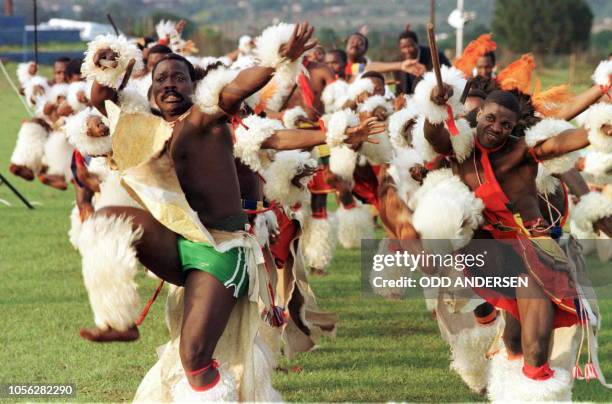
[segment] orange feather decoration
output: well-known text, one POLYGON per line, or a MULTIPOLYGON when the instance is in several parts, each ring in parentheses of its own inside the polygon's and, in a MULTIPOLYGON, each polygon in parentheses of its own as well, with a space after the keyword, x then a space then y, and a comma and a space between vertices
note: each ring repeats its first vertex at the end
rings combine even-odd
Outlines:
POLYGON ((489 52, 495 51, 497 46, 495 42, 492 39, 492 33, 480 35, 477 39, 470 42, 466 47, 462 55, 454 61, 454 66, 463 72, 466 77, 471 77, 473 70, 476 65, 478 59, 489 52))
POLYGON ((536 65, 533 55, 529 53, 523 55, 517 60, 513 62, 500 72, 497 78, 497 80, 503 90, 509 91, 517 89, 523 93, 529 94, 529 89, 531 85, 532 74, 535 69, 536 65))
POLYGON ((537 111, 544 116, 547 117, 553 116, 560 111, 563 106, 572 98, 572 94, 569 85, 566 84, 552 87, 544 91, 539 91, 539 82, 532 96, 532 104, 537 111))

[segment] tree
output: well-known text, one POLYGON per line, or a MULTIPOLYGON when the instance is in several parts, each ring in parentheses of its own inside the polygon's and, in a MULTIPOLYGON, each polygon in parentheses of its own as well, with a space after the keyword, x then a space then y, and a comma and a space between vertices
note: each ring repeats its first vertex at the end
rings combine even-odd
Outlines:
POLYGON ((566 54, 587 48, 589 44, 590 32, 593 19, 593 15, 589 7, 584 0, 497 0, 494 12, 492 26, 495 37, 500 43, 517 52, 527 52, 532 51, 539 54, 566 54))

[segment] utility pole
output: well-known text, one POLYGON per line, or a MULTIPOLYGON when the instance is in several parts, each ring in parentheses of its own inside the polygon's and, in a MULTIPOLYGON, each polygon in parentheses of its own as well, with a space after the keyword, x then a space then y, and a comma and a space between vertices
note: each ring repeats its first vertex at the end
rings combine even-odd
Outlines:
POLYGON ((13 14, 13 1, 11 0, 4 0, 4 15, 7 16, 12 16, 13 14))
MULTIPOLYGON (((463 28, 464 24, 462 23, 457 26, 456 31, 456 54, 455 52, 456 57, 458 57, 462 55, 463 49, 463 28)), ((464 8, 464 0, 457 0, 457 9, 460 13, 460 14, 463 18, 464 8)))

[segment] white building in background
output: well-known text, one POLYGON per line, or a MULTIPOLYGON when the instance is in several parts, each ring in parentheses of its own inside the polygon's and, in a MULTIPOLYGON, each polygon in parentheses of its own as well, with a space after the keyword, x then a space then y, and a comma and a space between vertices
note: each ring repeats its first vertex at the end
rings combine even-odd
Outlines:
POLYGON ((109 24, 104 24, 93 22, 82 21, 56 18, 52 18, 47 22, 38 25, 38 30, 61 30, 65 29, 78 30, 80 31, 80 40, 87 42, 92 40, 99 35, 110 34, 114 33, 113 27, 109 24))

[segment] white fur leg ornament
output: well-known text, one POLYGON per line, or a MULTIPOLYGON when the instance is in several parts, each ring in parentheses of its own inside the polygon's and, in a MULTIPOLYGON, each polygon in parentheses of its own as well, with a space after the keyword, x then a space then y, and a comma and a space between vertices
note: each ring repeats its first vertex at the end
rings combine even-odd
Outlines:
POLYGON ((143 60, 141 52, 135 44, 131 43, 122 35, 119 36, 109 34, 97 36, 93 41, 89 42, 84 61, 81 70, 82 75, 88 80, 94 80, 103 85, 114 89, 118 89, 131 59, 135 59, 134 71, 139 71, 143 69, 143 60), (117 67, 111 68, 103 66, 99 67, 94 64, 94 56, 100 49, 109 48, 118 54, 117 63, 117 67))
POLYGON ((300 244, 307 266, 318 269, 326 269, 330 264, 334 253, 336 242, 334 235, 333 226, 330 222, 335 219, 330 215, 327 219, 318 219, 311 216, 306 219, 304 225, 304 229, 300 244))
POLYGON ((307 185, 312 176, 304 177, 300 179, 301 189, 292 183, 293 178, 308 168, 315 169, 318 163, 311 158, 309 153, 296 150, 277 152, 274 160, 262 174, 265 180, 263 191, 267 199, 274 201, 284 206, 292 206, 308 197, 308 192, 307 185))
MULTIPOLYGON (((430 122, 434 124, 442 123, 448 118, 448 114, 446 106, 441 106, 434 103, 430 98, 432 91, 437 84, 434 72, 427 72, 416 86, 413 99, 420 113, 430 122)), ((442 81, 451 86, 453 90, 453 96, 449 99, 447 103, 452 109, 454 115, 460 114, 464 109, 460 99, 465 86, 466 81, 461 71, 453 67, 441 66, 442 81)))
POLYGON ((369 207, 356 200, 356 204, 353 208, 348 209, 341 205, 336 212, 336 216, 338 223, 338 240, 343 247, 347 249, 361 248, 361 239, 369 239, 373 238, 374 232, 374 227, 369 207))
POLYGON ((378 140, 379 143, 363 142, 359 150, 359 153, 367 158, 368 162, 373 165, 387 164, 393 159, 393 150, 388 133, 385 130, 385 132, 371 136, 370 138, 374 140, 378 140))
POLYGON ((414 149, 416 150, 425 162, 430 162, 437 158, 439 155, 433 148, 427 139, 425 138, 424 129, 425 118, 421 115, 419 115, 413 129, 412 136, 412 141, 414 149))
POLYGON ((69 84, 68 89, 67 101, 74 113, 77 113, 87 107, 87 103, 83 103, 79 100, 79 96, 82 92, 89 101, 90 91, 90 84, 86 82, 82 81, 78 81, 69 84))
POLYGON ((596 235, 592 224, 601 219, 612 215, 612 200, 601 193, 592 191, 581 197, 579 202, 574 207, 571 211, 571 218, 570 222, 573 233, 577 229, 579 234, 588 234, 595 239, 596 235))
POLYGON ((307 118, 307 115, 304 109, 300 105, 292 108, 285 110, 282 117, 283 119, 283 125, 288 129, 297 129, 297 122, 299 118, 307 118))
POLYGON ((374 82, 368 78, 360 78, 351 83, 348 88, 346 94, 346 99, 352 101, 356 101, 359 96, 364 93, 371 95, 374 93, 374 82))
POLYGON ((132 88, 126 88, 119 93, 119 103, 123 112, 128 113, 149 113, 151 110, 150 105, 148 99, 139 92, 139 90, 132 88))
POLYGON ((235 133, 236 141, 234 145, 234 156, 240 159, 246 165, 255 171, 261 171, 270 164, 270 160, 266 151, 261 150, 261 144, 268 138, 273 135, 275 131, 283 129, 282 123, 278 120, 262 118, 256 115, 250 115, 242 121, 246 127, 240 125, 236 128, 235 133))
POLYGON ((555 193, 557 189, 560 184, 560 180, 550 174, 546 168, 542 164, 538 164, 538 172, 536 178, 536 186, 539 193, 546 195, 555 193))
POLYGON ((140 303, 136 284, 134 280, 138 263, 133 245, 142 235, 142 229, 134 230, 130 219, 123 217, 113 217, 99 216, 91 218, 83 223, 79 240, 79 250, 82 256, 83 276, 97 327, 103 329, 112 328, 116 330, 123 331, 134 325, 135 320, 139 314, 140 303))
POLYGON ((378 95, 373 95, 368 98, 362 103, 358 106, 358 112, 366 112, 370 113, 374 112, 378 107, 384 109, 387 114, 393 113, 393 107, 390 102, 386 100, 384 96, 378 95))
POLYGON ((514 378, 518 376, 522 376, 522 367, 523 361, 520 359, 511 360, 507 358, 507 353, 505 349, 501 349, 492 358, 489 365, 489 373, 487 387, 487 394, 490 401, 495 402, 501 402, 508 401, 507 397, 515 386, 509 383, 509 379, 514 378))
POLYGON ((454 250, 464 247, 471 239, 474 231, 483 223, 482 211, 484 207, 483 201, 476 197, 458 177, 453 175, 451 169, 441 169, 429 173, 423 183, 422 187, 417 190, 409 202, 409 208, 414 212, 412 223, 422 239, 440 239, 451 240, 452 246, 454 250), (439 212, 446 212, 441 216, 439 212))
POLYGON ((225 68, 221 66, 209 72, 203 79, 199 81, 196 87, 193 101, 205 114, 215 114, 221 111, 219 107, 219 97, 224 87, 235 79, 239 72, 239 71, 225 68))
POLYGON ((417 151, 411 148, 405 148, 399 150, 396 155, 392 160, 389 172, 392 176, 397 187, 400 198, 407 204, 410 199, 421 185, 421 184, 412 177, 409 170, 414 166, 423 164, 423 160, 417 151))
MULTIPOLYGON (((528 146, 532 148, 545 140, 553 137, 567 130, 576 128, 572 124, 564 120, 551 118, 546 118, 525 131, 525 141, 528 146)), ((560 174, 567 171, 573 167, 578 157, 578 152, 572 152, 561 156, 543 161, 541 162, 551 174, 560 174)))
POLYGON ((12 164, 28 167, 36 174, 40 171, 48 134, 47 130, 37 123, 29 122, 24 122, 19 131, 16 145, 10 160, 12 164))
POLYGON ((610 84, 610 77, 612 74, 612 61, 608 60, 605 60, 600 62, 591 77, 593 81, 597 84, 601 86, 606 86, 610 84))
POLYGON ((612 125, 612 104, 604 103, 599 103, 592 106, 586 111, 585 126, 589 131, 588 135, 588 139, 591 145, 598 151, 605 153, 612 153, 612 136, 605 135, 601 127, 606 124, 612 125))
POLYGON ((78 242, 80 235, 82 224, 81 220, 78 206, 75 205, 71 211, 70 217, 70 221, 71 225, 68 232, 70 244, 75 248, 73 249, 78 250, 78 242))
POLYGON ((464 330, 450 340, 451 350, 451 361, 450 368, 458 373, 471 390, 477 393, 481 393, 487 386, 489 361, 486 356, 488 350, 497 334, 497 328, 495 323, 484 326, 478 325, 464 330))
POLYGON ((92 156, 108 155, 112 150, 112 141, 111 136, 96 137, 88 135, 87 121, 89 117, 97 116, 108 126, 108 119, 92 107, 87 107, 78 113, 67 118, 66 120, 65 129, 69 142, 82 153, 92 156))
POLYGON ((282 398, 278 391, 275 390, 272 385, 272 379, 274 370, 277 365, 274 354, 259 335, 255 337, 253 351, 253 360, 255 369, 255 373, 257 376, 257 382, 255 394, 255 400, 263 402, 278 402, 282 401, 282 398))
POLYGON ((406 107, 390 115, 388 121, 388 130, 391 143, 396 152, 401 149, 410 146, 412 143, 412 135, 410 132, 409 136, 405 136, 406 127, 409 121, 417 119, 418 111, 412 102, 406 107))
POLYGON ((329 114, 335 112, 339 110, 343 107, 347 100, 347 93, 349 86, 344 80, 337 80, 332 83, 327 85, 326 85, 321 95, 321 101, 324 103, 325 113, 329 114))
POLYGON ((353 180, 353 174, 357 161, 358 153, 347 145, 342 145, 330 148, 330 156, 329 161, 330 171, 345 180, 353 180))
POLYGON ((610 178, 612 175, 612 153, 605 153, 593 151, 585 156, 585 162, 583 171, 596 177, 596 180, 604 180, 601 182, 608 183, 612 182, 612 178, 610 178))
POLYGON ((238 388, 236 380, 233 374, 222 366, 216 370, 220 373, 220 379, 216 385, 208 390, 201 392, 194 390, 189 383, 185 374, 172 388, 172 396, 173 402, 182 403, 190 403, 231 402, 238 402, 238 388))
MULTIPOLYGON (((519 362, 518 370, 516 364, 512 364, 505 369, 507 373, 500 382, 506 385, 502 388, 498 397, 493 397, 490 391, 489 396, 492 402, 524 402, 528 401, 537 402, 564 402, 571 401, 572 391, 572 381, 570 373, 566 370, 561 368, 552 368, 554 374, 551 378, 544 380, 533 380, 522 373, 522 360, 515 360, 509 362, 519 362)), ((501 352, 496 355, 494 356, 499 356, 501 352)))
POLYGON ((71 162, 72 154, 74 149, 67 140, 63 131, 56 131, 51 133, 45 145, 43 162, 48 166, 47 174, 52 175, 63 175, 67 183, 72 179, 71 162))
POLYGON ((451 135, 450 138, 453 149, 454 155, 458 162, 462 162, 471 155, 474 147, 474 133, 467 120, 463 119, 457 119, 455 122, 457 128, 459 132, 456 136, 451 135))
POLYGON ((343 109, 345 110, 338 111, 332 114, 326 124, 327 131, 326 136, 326 142, 330 148, 342 145, 344 145, 344 141, 347 136, 345 133, 348 128, 359 125, 359 118, 356 113, 348 109, 343 109))

